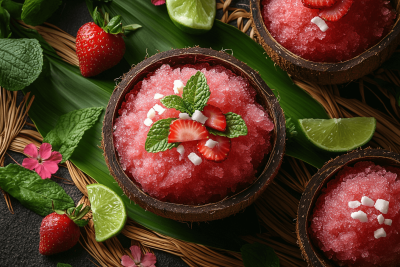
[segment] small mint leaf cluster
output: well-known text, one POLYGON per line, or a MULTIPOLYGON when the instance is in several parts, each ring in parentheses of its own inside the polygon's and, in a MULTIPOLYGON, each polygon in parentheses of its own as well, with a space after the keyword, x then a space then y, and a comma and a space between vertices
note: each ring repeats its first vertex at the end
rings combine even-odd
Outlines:
POLYGON ((188 113, 191 117, 196 110, 202 111, 206 105, 209 99, 211 93, 205 76, 202 72, 199 71, 188 80, 186 85, 183 90, 182 98, 176 95, 170 95, 165 97, 161 99, 161 103, 168 108, 174 108, 184 113, 188 113))
MULTIPOLYGON (((164 97, 159 101, 167 108, 173 108, 183 113, 187 113, 191 117, 196 110, 203 111, 204 107, 206 106, 211 94, 205 75, 199 71, 189 79, 186 85, 183 89, 182 97, 175 95, 169 95, 164 97)), ((147 152, 154 153, 161 152, 179 146, 180 143, 168 143, 169 132, 171 123, 179 118, 169 118, 160 120, 154 123, 149 130, 145 144, 145 148, 147 152)), ((232 112, 224 113, 226 120, 226 130, 223 132, 207 127, 208 132, 212 134, 232 138, 247 135, 248 131, 245 121, 243 120, 241 116, 232 112)))

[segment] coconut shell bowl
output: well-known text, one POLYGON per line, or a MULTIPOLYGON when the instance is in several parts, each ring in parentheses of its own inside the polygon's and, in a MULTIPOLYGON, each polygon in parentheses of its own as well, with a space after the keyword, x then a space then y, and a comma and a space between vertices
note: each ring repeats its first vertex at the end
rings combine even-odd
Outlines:
POLYGON ((259 39, 259 43, 263 46, 269 57, 279 66, 293 76, 301 80, 324 85, 331 84, 339 84, 348 82, 362 77, 374 71, 393 54, 400 42, 400 26, 399 19, 400 7, 399 0, 391 0, 392 6, 396 9, 397 17, 392 30, 378 43, 357 56, 348 60, 336 63, 332 63, 314 62, 304 59, 288 50, 276 41, 271 35, 264 23, 261 10, 262 10, 261 4, 262 0, 250 0, 250 6, 255 30, 259 39))
MULTIPOLYGON (((321 168, 312 178, 308 184, 301 198, 298 210, 298 214, 296 227, 298 242, 304 259, 308 262, 309 266, 317 267, 334 266, 339 266, 339 264, 330 259, 327 258, 311 237, 310 228, 312 218, 315 206, 318 198, 321 194, 322 189, 326 188, 328 182, 334 179, 339 171, 345 166, 349 166, 351 167, 358 162, 363 161, 371 161, 376 165, 385 166, 400 167, 400 155, 396 153, 381 149, 361 149, 338 157, 330 161, 321 168)), ((358 209, 354 209, 356 212, 358 209)))
POLYGON ((225 53, 203 48, 189 48, 172 50, 165 52, 159 53, 143 61, 129 71, 115 89, 108 104, 102 130, 104 155, 111 174, 129 198, 144 209, 154 213, 160 216, 180 221, 210 221, 224 218, 239 212, 255 201, 265 190, 277 173, 283 158, 285 146, 285 121, 283 112, 275 96, 258 74, 244 63, 225 53), (246 79, 257 92, 256 101, 263 106, 268 113, 275 126, 271 138, 271 152, 265 156, 257 172, 256 179, 251 185, 217 202, 200 205, 188 205, 164 202, 152 197, 143 191, 123 170, 120 164, 118 154, 114 148, 113 131, 114 122, 118 115, 118 111, 127 93, 131 91, 137 83, 143 80, 148 74, 153 72, 164 64, 168 64, 172 67, 200 63, 207 63, 212 66, 219 65, 246 79))

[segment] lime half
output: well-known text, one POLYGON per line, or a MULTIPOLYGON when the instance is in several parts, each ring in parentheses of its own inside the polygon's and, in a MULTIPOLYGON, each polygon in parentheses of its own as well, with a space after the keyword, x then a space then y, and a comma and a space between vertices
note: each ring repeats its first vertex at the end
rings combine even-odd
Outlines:
POLYGON ((109 188, 103 185, 99 184, 90 184, 92 185, 87 185, 88 195, 91 204, 91 208, 92 212, 95 231, 95 237, 97 242, 102 242, 118 234, 123 228, 126 222, 127 217, 126 212, 125 206, 121 198, 113 191, 109 188))
POLYGON ((310 141, 321 149, 333 152, 346 152, 362 146, 368 142, 372 137, 375 131, 376 125, 376 120, 372 117, 353 117, 355 118, 323 119, 300 119, 299 122, 301 129, 310 141))
POLYGON ((192 34, 200 34, 204 33, 208 31, 212 28, 215 18, 216 14, 216 0, 167 0, 166 5, 169 15, 174 24, 180 29, 185 32, 192 34))

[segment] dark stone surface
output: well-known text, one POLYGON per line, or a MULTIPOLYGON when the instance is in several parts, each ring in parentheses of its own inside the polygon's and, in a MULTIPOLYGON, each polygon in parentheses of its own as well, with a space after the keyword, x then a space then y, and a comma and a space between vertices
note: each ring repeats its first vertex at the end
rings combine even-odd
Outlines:
MULTIPOLYGON (((51 256, 44 256, 40 254, 38 250, 39 244, 39 230, 42 217, 29 210, 23 206, 15 199, 11 197, 12 204, 14 209, 14 215, 9 212, 1 193, 0 194, 0 267, 23 266, 41 266, 45 267, 56 266, 58 262, 67 263, 75 267, 96 266, 97 262, 78 244, 68 251, 51 256)), ((86 6, 85 1, 79 0, 65 0, 58 10, 48 21, 59 27, 75 37, 80 26, 87 22, 92 20, 86 6)), ((182 267, 189 266, 178 257, 165 252, 156 250, 155 253, 157 257, 157 267, 182 267)), ((60 179, 52 178, 54 181, 58 182, 73 199, 77 203, 82 196, 80 192, 75 186, 62 183, 60 179)), ((21 154, 8 151, 11 157, 7 156, 5 164, 14 163, 13 159, 20 163, 25 157, 21 154)), ((67 170, 61 167, 55 176, 71 179, 67 170)), ((237 7, 248 8, 248 3, 244 0, 233 1, 237 7)), ((124 247, 129 247, 131 242, 122 236, 120 239, 124 247)), ((222 11, 218 11, 217 15, 218 19, 222 17, 222 11)), ((143 1, 151 1, 149 0, 140 0, 143 1)))

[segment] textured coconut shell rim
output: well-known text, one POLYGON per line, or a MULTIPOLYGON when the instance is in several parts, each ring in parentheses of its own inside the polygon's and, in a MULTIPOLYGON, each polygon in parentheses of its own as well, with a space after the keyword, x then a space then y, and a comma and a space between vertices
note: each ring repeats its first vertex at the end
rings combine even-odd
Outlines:
POLYGON ((351 166, 360 161, 371 161, 379 165, 389 165, 397 167, 400 167, 400 155, 394 152, 381 149, 368 149, 358 150, 338 157, 330 161, 321 168, 312 178, 308 184, 300 200, 296 228, 298 242, 303 256, 310 266, 316 267, 331 266, 339 266, 327 258, 318 247, 316 247, 310 239, 309 234, 310 221, 313 213, 314 206, 320 194, 322 188, 326 187, 327 183, 331 180, 335 178, 336 174, 345 166, 351 166))
POLYGON ((203 48, 177 49, 159 53, 143 61, 129 71, 114 91, 107 106, 102 132, 104 155, 111 174, 115 179, 128 197, 143 208, 164 217, 182 221, 206 221, 220 219, 236 213, 248 206, 261 194, 276 175, 283 159, 286 138, 285 119, 281 108, 276 98, 270 89, 256 72, 235 58, 225 53, 203 48), (113 124, 125 95, 133 88, 136 83, 144 78, 150 72, 167 63, 180 65, 184 64, 203 63, 205 62, 220 65, 247 79, 257 92, 257 101, 265 107, 275 125, 271 138, 272 151, 265 158, 265 167, 254 183, 242 191, 215 203, 196 206, 163 202, 152 197, 143 192, 124 172, 121 167, 113 143, 113 124))
MULTIPOLYGON (((387 59, 392 55, 400 42, 400 26, 399 21, 400 17, 398 15, 392 30, 378 43, 354 58, 342 62, 334 63, 330 63, 314 62, 304 59, 288 50, 276 41, 269 32, 264 23, 261 11, 261 0, 251 0, 250 4, 252 16, 256 31, 261 38, 260 42, 267 52, 270 57, 282 68, 298 78, 322 84, 334 84, 347 82, 361 77, 371 72, 377 68, 387 59), (360 66, 362 63, 369 65, 361 68, 360 66), (308 73, 303 69, 309 69, 308 73), (313 74, 316 77, 308 77, 313 74)), ((398 3, 392 1, 398 14, 399 12, 398 3)))

